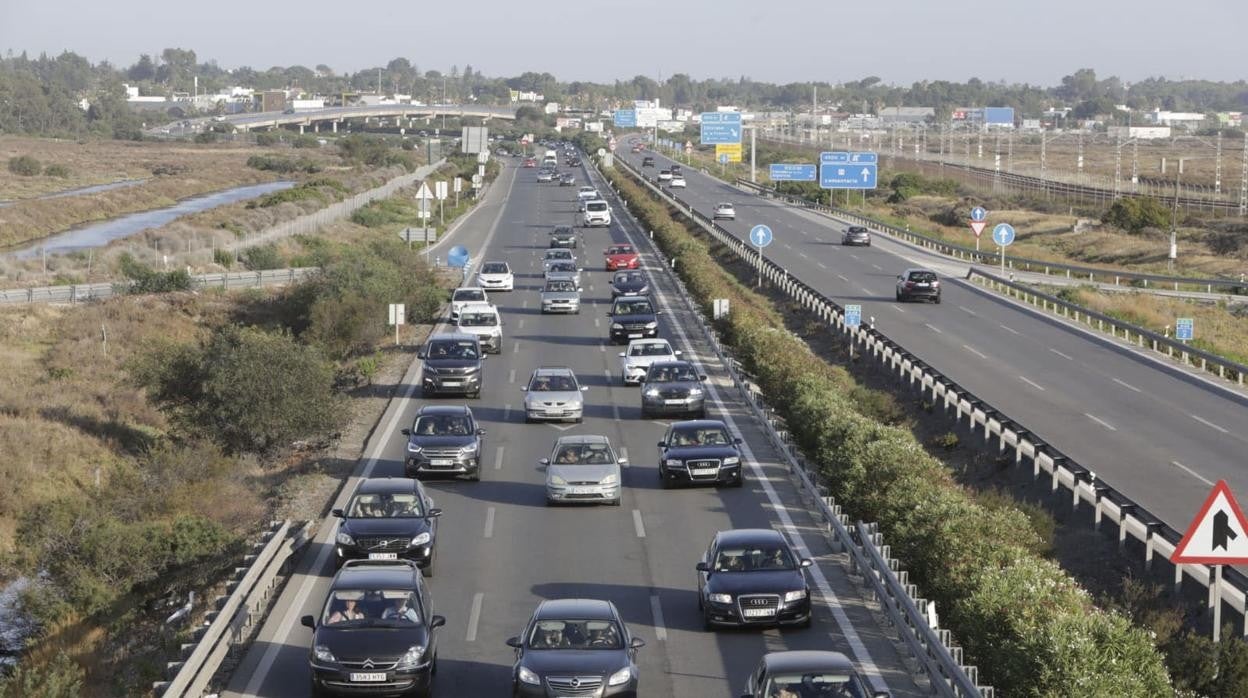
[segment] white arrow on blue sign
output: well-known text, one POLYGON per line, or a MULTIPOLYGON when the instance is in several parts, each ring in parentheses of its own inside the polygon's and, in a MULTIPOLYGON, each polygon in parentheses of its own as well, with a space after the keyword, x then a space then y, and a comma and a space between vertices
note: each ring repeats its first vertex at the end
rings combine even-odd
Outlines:
POLYGON ((1016 235, 1015 230, 1012 226, 1006 223, 1000 223, 993 228, 992 235, 994 242, 1001 247, 1009 246, 1014 240, 1016 235))
POLYGON ((976 206, 971 210, 970 217, 973 222, 981 222, 986 220, 988 213, 982 206, 976 206))
POLYGON ((773 241, 773 234, 771 229, 765 225, 760 224, 754 226, 750 231, 749 236, 752 243, 757 247, 762 248, 768 246, 773 241))
POLYGON ((1194 322, 1193 318, 1177 318, 1175 328, 1176 332, 1175 337, 1181 341, 1191 341, 1194 337, 1194 322))
POLYGON ((862 310, 861 305, 845 305, 845 316, 844 318, 846 326, 855 328, 861 326, 861 314, 862 310))

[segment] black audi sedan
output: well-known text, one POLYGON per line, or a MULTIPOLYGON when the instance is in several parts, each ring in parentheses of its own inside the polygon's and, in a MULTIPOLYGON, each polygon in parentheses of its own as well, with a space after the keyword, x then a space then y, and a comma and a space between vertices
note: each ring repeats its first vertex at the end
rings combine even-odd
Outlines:
POLYGON ((745 481, 740 447, 741 439, 732 437, 723 421, 715 420, 692 420, 672 423, 669 427, 662 441, 658 443, 659 478, 664 489, 679 484, 725 484, 740 488, 745 481))
POLYGON ((387 560, 409 559, 417 563, 425 577, 432 576, 434 567, 437 521, 443 511, 436 509, 420 481, 406 478, 369 478, 361 482, 344 509, 332 509, 333 516, 340 519, 335 538, 335 560, 338 567, 350 559, 387 560))
POLYGON ((736 529, 717 533, 700 562, 696 566, 698 577, 698 602, 706 630, 719 626, 761 626, 794 625, 809 628, 812 618, 809 588, 805 570, 813 564, 809 559, 799 559, 782 534, 772 529, 736 529))
POLYGON ((766 698, 785 695, 800 696, 848 696, 856 698, 890 698, 890 693, 884 690, 870 691, 867 682, 857 671, 849 658, 840 652, 816 650, 771 652, 765 655, 758 666, 748 679, 741 698, 766 698))
POLYGON ((615 299, 608 315, 611 319, 609 334, 611 343, 626 343, 632 339, 658 337, 658 317, 660 313, 648 297, 621 297, 615 299))
POLYGON ((312 697, 337 695, 366 696, 428 696, 437 662, 437 629, 445 624, 445 618, 434 614, 428 589, 415 563, 409 560, 387 561, 354 560, 346 563, 333 579, 320 616, 306 615, 300 621, 313 630, 310 658, 312 697))
POLYGON ((666 415, 670 414, 693 415, 700 419, 705 418, 705 390, 702 384, 708 377, 699 373, 691 363, 686 361, 665 361, 651 364, 641 382, 641 418, 647 419, 655 415, 666 415))
POLYGON ((424 405, 418 412, 410 429, 403 429, 402 434, 408 437, 405 462, 405 476, 418 477, 423 474, 463 475, 472 481, 480 480, 480 459, 482 451, 482 437, 487 432, 476 423, 471 410, 465 406, 424 405))
POLYGON ((639 675, 635 660, 637 650, 645 645, 643 639, 632 636, 613 603, 604 600, 584 599, 544 600, 534 612, 522 635, 508 639, 507 644, 515 649, 516 659, 513 669, 513 696, 524 697, 569 696, 636 697, 638 693, 639 675))
POLYGON ((647 295, 650 290, 648 277, 646 273, 638 270, 626 270, 616 272, 611 280, 612 298, 622 296, 640 296, 647 295))

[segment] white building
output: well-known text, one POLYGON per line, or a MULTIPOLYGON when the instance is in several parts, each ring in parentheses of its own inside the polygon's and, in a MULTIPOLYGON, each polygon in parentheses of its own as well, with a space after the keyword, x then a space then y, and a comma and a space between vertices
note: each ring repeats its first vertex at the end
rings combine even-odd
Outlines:
POLYGON ((1172 137, 1172 128, 1168 126, 1110 126, 1107 130, 1110 137, 1127 139, 1134 138, 1143 140, 1158 139, 1164 139, 1172 137))
POLYGON ((921 124, 935 120, 935 109, 928 107, 885 107, 880 110, 879 116, 883 124, 921 124))
POLYGON ((1156 109, 1144 115, 1146 122, 1155 125, 1189 128, 1199 127, 1206 119, 1205 115, 1201 113, 1172 112, 1156 109))

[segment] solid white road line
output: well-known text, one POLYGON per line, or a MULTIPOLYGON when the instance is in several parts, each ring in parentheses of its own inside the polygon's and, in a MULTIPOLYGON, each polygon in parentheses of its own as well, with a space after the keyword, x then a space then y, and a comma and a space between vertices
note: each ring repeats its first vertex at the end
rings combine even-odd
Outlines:
POLYGON ((929 323, 925 323, 925 326, 931 330, 939 334, 943 334, 943 331, 933 325, 929 323))
POLYGON ((639 510, 633 509, 632 513, 636 536, 639 538, 645 538, 646 536, 641 514, 639 510))
POLYGON ((1056 349, 1050 348, 1051 352, 1068 360, 1072 360, 1074 358, 1056 349))
POLYGON ((529 299, 525 299, 522 304, 522 308, 527 308, 529 303, 529 299))
POLYGON ((517 340, 513 343, 513 353, 519 353, 520 347, 520 342, 521 341, 517 340))
POLYGON ((1140 389, 1117 378, 1111 378, 1114 382, 1133 391, 1138 393, 1142 392, 1140 389))
POLYGON ((650 601, 653 619, 653 625, 655 632, 655 639, 658 641, 667 641, 667 633, 659 595, 651 594, 650 601))
POLYGON ((972 316, 979 316, 976 312, 964 306, 959 306, 959 308, 968 314, 972 316))
POLYGON ((1228 430, 1197 415, 1192 414, 1194 415, 1190 415, 1193 419, 1222 433, 1229 433, 1228 430))
POLYGON ((496 456, 494 466, 494 470, 501 470, 503 463, 504 449, 503 445, 496 448, 496 456))
POLYGON ((877 270, 878 270, 882 271, 882 267, 878 266, 880 265, 872 264, 871 266, 877 270))
POLYGON ((1045 391, 1046 389, 1033 381, 1024 376, 1019 375, 1019 378, 1030 385, 1034 388, 1040 391, 1045 391))
POLYGON ((600 328, 600 318, 596 317, 595 316, 594 321, 595 328, 600 328))
POLYGON ((972 347, 966 344, 962 344, 963 348, 981 358, 982 359, 987 359, 988 357, 984 354, 972 347))
POLYGON ((868 294, 868 295, 873 293, 871 289, 869 289, 864 287, 860 289, 863 293, 868 294))
POLYGON ((1177 461, 1171 461, 1171 464, 1185 471, 1194 477, 1207 485, 1212 486, 1216 483, 1204 477, 1198 473, 1177 461))
POLYGON ((836 276, 846 283, 849 283, 849 279, 845 276, 841 274, 837 273, 836 276))
POLYGON ((1003 329, 1016 335, 1020 335, 1021 333, 1003 324, 999 325, 1002 329, 1003 329))
POLYGON ((525 318, 521 318, 518 323, 518 329, 523 329, 525 324, 526 320, 525 318))
POLYGON ((467 633, 464 639, 468 642, 475 642, 481 615, 484 594, 479 592, 474 595, 469 616, 467 633))
POLYGON ((822 269, 825 269, 826 271, 827 267, 824 264, 820 262, 816 262, 817 266, 822 269))
POLYGON ((1086 417, 1095 422, 1099 424, 1105 428, 1111 431, 1117 431, 1115 427, 1101 419, 1089 413, 1084 413, 1086 417))
POLYGON ((891 306, 888 306, 892 308, 898 312, 903 313, 907 312, 899 305, 895 304, 891 306))
POLYGON ((509 383, 515 383, 516 379, 516 371, 514 368, 509 371, 509 383))
MULTIPOLYGON (((619 457, 625 460, 628 460, 628 448, 621 446, 619 450, 619 457)), ((628 467, 631 465, 631 461, 623 465, 622 467, 628 467)))
POLYGON ((492 538, 493 534, 496 511, 495 507, 492 506, 487 509, 487 514, 485 524, 483 537, 487 539, 492 538))
POLYGON ((509 421, 510 412, 513 407, 509 404, 505 404, 504 409, 502 421, 505 423, 509 421))

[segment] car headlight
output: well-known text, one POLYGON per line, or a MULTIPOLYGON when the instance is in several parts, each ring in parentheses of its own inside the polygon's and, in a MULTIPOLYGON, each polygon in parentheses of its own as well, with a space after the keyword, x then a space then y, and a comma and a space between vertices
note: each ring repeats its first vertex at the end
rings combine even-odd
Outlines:
POLYGON ((709 595, 709 601, 717 603, 732 603, 732 596, 729 594, 715 593, 709 595))
POLYGON ((416 454, 420 453, 422 449, 420 445, 416 444, 409 443, 407 446, 407 452, 409 453, 416 454))
POLYGON ((704 392, 702 388, 698 387, 691 387, 688 394, 692 397, 702 396, 704 392))
POLYGON ((679 459, 665 459, 665 466, 670 467, 679 467, 683 465, 683 462, 679 459))
POLYGON ((650 388, 645 391, 645 396, 654 398, 655 397, 659 397, 660 394, 658 388, 650 388))
POLYGON ((657 328, 657 321, 652 321, 645 324, 646 329, 653 329, 657 328))
POLYGON ((612 323, 611 328, 613 330, 621 330, 623 329, 623 325, 619 323, 612 323))
POLYGON ((805 589, 801 590, 787 592, 784 596, 784 602, 787 603, 798 601, 807 598, 807 591, 805 589))
POLYGON ((335 663, 337 660, 328 647, 321 645, 314 645, 313 652, 315 660, 326 663, 335 663))
POLYGON ((431 540, 431 536, 429 532, 423 532, 412 538, 410 545, 415 546, 428 545, 431 540))
POLYGON ((353 537, 348 533, 339 531, 336 536, 336 541, 339 545, 352 546, 355 544, 353 537))
POLYGON ((565 479, 557 475, 549 475, 549 483, 553 485, 560 486, 565 486, 567 483, 565 479))
POLYGON ((460 455, 463 456, 471 455, 476 452, 476 445, 469 445, 460 448, 460 455))
POLYGON ((518 676, 519 680, 523 683, 531 685, 540 685, 541 682, 539 677, 532 671, 525 667, 521 667, 518 676))
POLYGON ((741 462, 739 457, 729 457, 722 461, 723 465, 728 466, 733 465, 737 465, 741 462))
POLYGON ((608 686, 617 686, 627 683, 632 677, 630 667, 626 667, 610 675, 608 682, 608 686))
POLYGON ((617 484, 619 480, 619 476, 612 474, 608 475, 601 480, 599 484, 604 486, 617 484))
POLYGON ((425 651, 425 647, 420 645, 416 645, 409 648, 405 654, 400 658, 396 664, 395 669, 398 670, 412 669, 420 665, 425 651))

